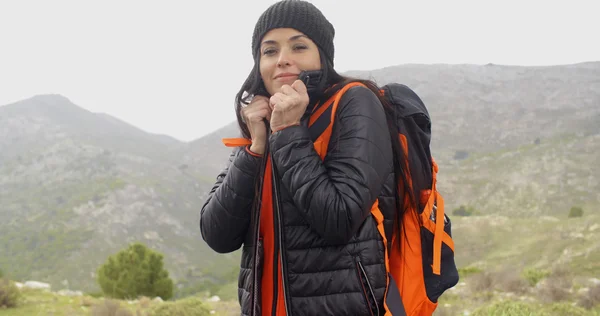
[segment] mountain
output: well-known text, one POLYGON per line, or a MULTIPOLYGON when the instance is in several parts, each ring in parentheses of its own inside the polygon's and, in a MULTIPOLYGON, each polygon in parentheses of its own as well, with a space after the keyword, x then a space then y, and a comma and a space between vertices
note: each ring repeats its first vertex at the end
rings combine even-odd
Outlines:
POLYGON ((433 149, 438 152, 443 151, 475 150, 488 152, 531 143, 538 138, 549 138, 553 136, 576 131, 585 134, 597 134, 600 130, 600 83, 599 79, 600 62, 560 66, 531 67, 488 65, 483 66, 469 65, 435 65, 431 66, 413 65, 390 67, 369 72, 348 72, 349 75, 374 79, 381 85, 391 82, 404 83, 416 91, 428 107, 433 121, 432 127, 434 136, 432 140, 433 149))
MULTIPOLYGON (((60 289, 67 279, 70 287, 86 291, 97 291, 94 274, 99 265, 111 254, 133 241, 142 241, 166 255, 166 265, 181 287, 204 284, 235 282, 239 253, 223 255, 214 253, 203 242, 198 229, 199 212, 208 192, 231 150, 221 143, 222 137, 238 137, 237 123, 231 123, 210 134, 191 142, 181 142, 168 136, 150 134, 109 115, 89 112, 60 95, 40 95, 0 107, 0 269, 20 280, 34 279, 47 282, 60 289)), ((527 67, 492 65, 404 65, 364 72, 351 71, 345 74, 376 80, 380 84, 399 81, 414 89, 427 105, 433 121, 433 153, 440 167, 439 184, 449 213, 462 205, 475 209, 481 216, 478 222, 500 215, 512 218, 565 218, 570 206, 581 205, 587 213, 597 213, 600 200, 600 170, 594 166, 600 156, 600 61, 565 66, 527 67)), ((469 241, 481 246, 484 242, 466 225, 459 225, 455 234, 469 236, 469 241)), ((462 257, 459 251, 457 259, 460 266, 476 263, 478 258, 472 255, 462 257)), ((600 249, 593 245, 589 250, 596 257, 600 249)))
POLYGON ((131 241, 140 239, 169 256, 168 264, 172 273, 179 276, 218 263, 218 258, 202 243, 198 228, 199 208, 216 175, 214 171, 201 173, 201 166, 185 167, 179 153, 186 151, 189 145, 161 135, 151 135, 108 115, 92 113, 77 106, 64 97, 55 95, 43 95, 0 107, 0 236, 0 267, 17 277, 49 281, 57 286, 64 280, 68 280, 71 286, 87 290, 94 288, 93 276, 98 266, 107 256, 131 241))

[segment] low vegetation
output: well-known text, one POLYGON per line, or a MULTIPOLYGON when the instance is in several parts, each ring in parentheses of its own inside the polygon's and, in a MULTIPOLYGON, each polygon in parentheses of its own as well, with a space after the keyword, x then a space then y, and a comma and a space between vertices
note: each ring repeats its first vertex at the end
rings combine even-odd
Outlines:
POLYGON ((0 277, 0 308, 15 308, 20 302, 21 297, 21 293, 15 284, 11 281, 7 279, 0 277))
POLYGON ((150 249, 141 243, 133 243, 128 248, 120 251, 116 254, 109 257, 105 264, 98 269, 98 282, 104 294, 108 297, 124 299, 142 296, 160 297, 165 300, 170 299, 173 295, 173 282, 169 275, 168 271, 163 268, 163 255, 150 249))

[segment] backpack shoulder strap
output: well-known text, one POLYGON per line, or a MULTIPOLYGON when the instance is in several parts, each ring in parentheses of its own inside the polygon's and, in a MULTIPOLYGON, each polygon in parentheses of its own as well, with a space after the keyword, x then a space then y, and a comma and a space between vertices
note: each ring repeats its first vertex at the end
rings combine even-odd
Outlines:
POLYGON ((323 159, 327 151, 335 117, 339 103, 343 95, 351 88, 357 86, 366 86, 359 82, 351 82, 342 88, 329 100, 322 106, 317 109, 311 116, 309 123, 310 132, 314 143, 318 146, 317 150, 322 158, 323 159))

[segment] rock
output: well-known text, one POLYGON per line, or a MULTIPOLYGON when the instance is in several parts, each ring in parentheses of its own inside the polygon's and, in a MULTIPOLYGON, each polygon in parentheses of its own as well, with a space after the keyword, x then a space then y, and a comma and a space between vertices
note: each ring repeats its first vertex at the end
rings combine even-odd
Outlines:
POLYGON ((14 282, 15 286, 20 289, 23 288, 24 284, 23 286, 23 283, 18 282, 14 282))
POLYGON ((24 285, 25 288, 36 289, 50 290, 51 288, 50 284, 36 281, 26 281, 24 285))
POLYGON ((600 279, 596 278, 590 278, 589 281, 592 285, 600 285, 600 279))
POLYGON ((220 301, 220 297, 215 295, 215 296, 210 297, 207 301, 212 302, 218 302, 220 301))
POLYGON ((553 222, 558 222, 561 221, 557 218, 552 216, 540 216, 539 219, 544 221, 553 222))
POLYGON ((576 239, 584 239, 584 235, 582 233, 574 232, 570 234, 570 237, 576 239))
POLYGON ((163 299, 162 298, 157 296, 158 297, 156 297, 151 301, 158 303, 159 303, 163 302, 163 299))
POLYGON ((75 291, 63 289, 63 290, 58 291, 57 294, 63 296, 83 296, 83 293, 80 291, 75 291))
POLYGON ((149 239, 147 240, 162 241, 162 239, 158 233, 159 232, 153 231, 146 231, 148 232, 144 232, 144 238, 149 239))
POLYGON ((590 225, 589 230, 590 232, 594 231, 599 228, 600 228, 600 224, 595 224, 591 226, 590 225))

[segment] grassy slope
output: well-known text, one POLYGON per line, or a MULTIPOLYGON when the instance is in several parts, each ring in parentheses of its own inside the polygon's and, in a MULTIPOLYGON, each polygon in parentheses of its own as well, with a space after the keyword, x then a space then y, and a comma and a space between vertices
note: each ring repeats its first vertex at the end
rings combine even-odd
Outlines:
POLYGON ((484 214, 497 214, 514 217, 537 217, 545 215, 560 216, 566 214, 573 205, 582 206, 590 212, 597 212, 600 201, 600 169, 591 166, 600 156, 600 134, 584 136, 580 135, 567 135, 541 140, 539 145, 531 144, 512 149, 483 154, 472 154, 467 159, 459 161, 450 161, 440 167, 440 189, 447 197, 447 206, 452 209, 464 204, 472 207, 484 214))
MULTIPOLYGON (((86 295, 77 297, 73 297, 63 296, 53 292, 40 290, 22 289, 22 297, 19 306, 15 308, 5 309, 0 308, 0 316, 38 316, 42 315, 65 316, 86 316, 91 315, 95 306, 105 304, 104 298, 98 298, 86 295)), ((121 309, 127 310, 135 315, 139 312, 143 316, 154 308, 160 306, 164 302, 155 302, 147 298, 143 298, 133 301, 115 300, 119 305, 121 309)), ((212 302, 202 297, 204 307, 209 311, 214 311, 214 315, 221 316, 234 315, 237 308, 237 302, 212 302)), ((109 315, 105 313, 94 314, 92 315, 105 316, 109 315)))

